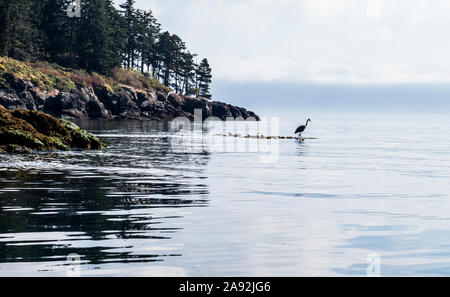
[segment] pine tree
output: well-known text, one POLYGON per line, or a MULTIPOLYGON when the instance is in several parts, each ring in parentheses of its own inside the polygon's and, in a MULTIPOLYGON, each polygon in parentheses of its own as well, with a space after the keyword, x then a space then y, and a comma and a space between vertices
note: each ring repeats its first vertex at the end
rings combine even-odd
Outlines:
MULTIPOLYGON (((44 37, 44 46, 45 50, 48 54, 48 60, 64 64, 73 64, 74 57, 64 57, 64 55, 71 51, 74 37, 73 33, 74 29, 74 20, 69 19, 66 14, 67 3, 63 0, 44 0, 42 5, 41 20, 39 28, 44 37), (70 63, 66 61, 70 59, 70 63)), ((73 65, 64 65, 67 66, 75 66, 73 65)))
POLYGON ((195 90, 196 86, 195 87, 196 73, 197 66, 195 63, 194 59, 196 55, 197 54, 192 54, 189 52, 183 53, 182 60, 183 61, 181 75, 183 79, 183 84, 182 89, 184 90, 184 94, 188 96, 196 94, 195 90))
POLYGON ((46 45, 45 41, 47 36, 43 30, 42 31, 43 14, 45 6, 45 1, 32 1, 31 8, 31 15, 32 35, 31 39, 32 45, 34 52, 34 59, 40 59, 38 60, 46 59, 46 45))
POLYGON ((121 62, 119 50, 120 46, 117 41, 113 39, 113 34, 118 29, 114 21, 114 8, 111 0, 84 0, 85 8, 83 11, 78 34, 78 45, 77 52, 83 67, 89 71, 93 71, 106 74, 114 67, 120 66, 121 62))
POLYGON ((10 39, 9 32, 10 21, 9 10, 9 0, 0 0, 0 55, 4 56, 8 54, 9 46, 9 37, 10 39))
POLYGON ((0 4, 2 20, 0 22, 0 42, 1 40, 0 50, 2 53, 17 59, 26 60, 36 59, 38 55, 39 50, 34 43, 36 34, 38 34, 37 29, 32 19, 34 6, 35 2, 32 0, 2 0, 0 4))
POLYGON ((198 96, 203 98, 210 99, 213 97, 210 93, 210 84, 212 81, 212 75, 211 73, 212 71, 207 59, 206 58, 201 61, 201 62, 197 69, 197 78, 199 91, 198 96))
POLYGON ((140 69, 143 74, 145 71, 145 66, 147 66, 147 71, 149 71, 152 64, 152 60, 154 56, 153 53, 156 49, 156 41, 159 35, 160 29, 160 24, 158 23, 151 10, 147 11, 137 10, 137 50, 140 55, 140 69))
POLYGON ((108 74, 112 68, 123 66, 129 69, 138 69, 143 73, 149 71, 166 86, 173 87, 177 92, 210 98, 211 68, 205 58, 199 66, 194 61, 196 55, 189 52, 184 41, 177 35, 166 32, 160 33, 160 25, 151 11, 145 11, 134 8, 135 0, 127 0, 116 10, 112 0, 82 0, 81 5, 81 17, 68 17, 67 7, 72 4, 72 0, 0 0, 0 54, 23 60, 35 60, 42 59, 72 68, 83 68, 89 71, 108 74))
POLYGON ((157 48, 158 48, 158 55, 162 63, 162 72, 163 84, 170 87, 171 81, 171 77, 175 72, 177 64, 177 57, 179 57, 181 52, 185 49, 185 45, 183 41, 176 35, 172 35, 168 32, 165 32, 160 36, 157 48))
POLYGON ((125 66, 128 70, 134 67, 135 52, 137 47, 137 39, 136 41, 137 34, 136 30, 137 30, 136 26, 137 22, 136 15, 136 11, 134 7, 135 1, 133 0, 128 0, 119 7, 123 9, 121 12, 124 19, 125 32, 126 36, 125 47, 125 66))

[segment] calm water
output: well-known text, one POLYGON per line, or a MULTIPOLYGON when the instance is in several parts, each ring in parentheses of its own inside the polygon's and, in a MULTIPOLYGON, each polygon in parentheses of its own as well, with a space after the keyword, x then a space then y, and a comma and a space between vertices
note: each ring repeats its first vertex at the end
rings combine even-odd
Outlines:
MULTIPOLYGON (((18 156, 0 155, 0 275, 65 276, 73 267, 67 263, 67 256, 74 253, 80 255, 80 276, 365 276, 368 265, 368 256, 372 254, 380 258, 381 275, 450 275, 450 123, 425 117, 402 120, 382 120, 377 117, 334 118, 324 115, 316 116, 304 136, 315 137, 300 144, 292 140, 276 140, 279 155, 275 163, 262 162, 261 154, 250 152, 223 152, 208 144, 195 152, 174 151, 170 145, 175 133, 168 132, 167 123, 127 121, 123 122, 88 121, 79 123, 104 138, 112 146, 101 152, 71 152, 38 154, 18 156)), ((281 124, 281 135, 290 135, 298 122, 286 119, 281 124)))

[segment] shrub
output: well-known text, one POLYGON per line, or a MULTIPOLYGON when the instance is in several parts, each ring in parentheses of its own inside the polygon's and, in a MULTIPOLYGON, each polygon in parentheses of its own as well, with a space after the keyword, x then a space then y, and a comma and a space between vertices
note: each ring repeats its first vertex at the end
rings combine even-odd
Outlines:
MULTIPOLYGON (((63 70, 61 67, 44 62, 37 62, 33 63, 29 62, 22 62, 6 57, 0 57, 0 62, 6 71, 13 74, 17 77, 32 82, 37 87, 46 91, 51 91, 55 89, 66 91, 77 88, 70 79, 68 72, 63 70)), ((3 76, 5 72, 0 72, 0 80, 4 82, 3 76)))
POLYGON ((158 91, 169 92, 171 91, 171 89, 163 85, 158 79, 154 78, 149 74, 147 74, 148 78, 140 72, 136 70, 129 70, 122 68, 115 68, 111 70, 111 76, 113 80, 121 84, 130 86, 137 89, 154 89, 158 91))
POLYGON ((111 77, 116 81, 124 85, 127 85, 137 89, 142 89, 145 87, 144 86, 140 78, 141 74, 137 71, 133 70, 128 70, 121 68, 115 68, 111 70, 111 77))

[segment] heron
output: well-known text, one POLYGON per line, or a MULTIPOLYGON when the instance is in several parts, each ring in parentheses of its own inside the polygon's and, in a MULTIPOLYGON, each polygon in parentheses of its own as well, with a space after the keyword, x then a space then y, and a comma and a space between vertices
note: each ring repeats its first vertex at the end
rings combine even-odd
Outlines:
POLYGON ((307 120, 305 125, 302 125, 297 128, 295 132, 295 134, 299 134, 299 138, 301 139, 302 138, 302 134, 306 129, 309 123, 309 122, 313 122, 309 119, 307 120))

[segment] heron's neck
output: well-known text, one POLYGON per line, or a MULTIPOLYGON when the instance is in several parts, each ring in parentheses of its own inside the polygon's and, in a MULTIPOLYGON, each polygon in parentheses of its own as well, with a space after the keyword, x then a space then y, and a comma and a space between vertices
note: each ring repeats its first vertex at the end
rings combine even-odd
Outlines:
POLYGON ((306 126, 308 126, 309 121, 307 121, 305 125, 306 126))

